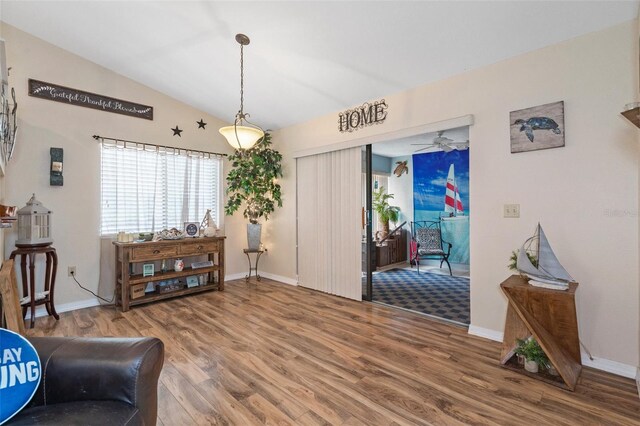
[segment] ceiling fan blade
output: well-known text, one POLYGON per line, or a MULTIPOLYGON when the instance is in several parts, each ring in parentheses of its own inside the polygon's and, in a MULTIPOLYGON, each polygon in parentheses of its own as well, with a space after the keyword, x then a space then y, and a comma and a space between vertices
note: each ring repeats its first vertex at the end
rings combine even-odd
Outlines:
POLYGON ((454 150, 455 148, 447 144, 441 144, 440 146, 443 151, 447 153, 448 153, 454 150))
POLYGON ((434 146, 434 144, 432 143, 418 143, 416 144, 411 144, 409 145, 416 146, 421 146, 425 145, 434 146))
POLYGON ((434 147, 436 146, 434 145, 430 145, 419 149, 413 152, 415 153, 429 149, 433 148, 434 147))

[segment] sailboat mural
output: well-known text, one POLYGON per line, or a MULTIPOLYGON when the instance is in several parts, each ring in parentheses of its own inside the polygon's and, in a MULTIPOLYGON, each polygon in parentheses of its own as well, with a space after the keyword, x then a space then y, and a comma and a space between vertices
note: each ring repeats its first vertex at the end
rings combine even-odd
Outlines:
POLYGON ((444 211, 445 215, 441 215, 443 220, 449 220, 464 216, 464 210, 455 176, 455 170, 453 162, 450 165, 445 188, 444 211))
POLYGON ((444 240, 453 243, 450 259, 452 263, 469 264, 469 151, 455 151, 447 152, 441 151, 417 154, 413 155, 414 197, 414 221, 440 221, 444 240))
POLYGON ((565 290, 569 288, 569 283, 576 282, 560 263, 552 249, 546 236, 540 224, 539 223, 533 236, 527 239, 523 244, 518 252, 516 267, 521 274, 530 278, 529 284, 535 286, 559 290, 565 290))

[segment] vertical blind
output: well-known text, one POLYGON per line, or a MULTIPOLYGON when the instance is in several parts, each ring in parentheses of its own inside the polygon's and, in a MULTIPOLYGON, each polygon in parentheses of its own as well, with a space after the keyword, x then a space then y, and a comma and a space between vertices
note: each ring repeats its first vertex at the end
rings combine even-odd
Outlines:
POLYGON ((131 232, 153 232, 168 228, 182 228, 185 221, 201 221, 207 209, 211 209, 213 219, 219 224, 222 158, 218 155, 172 148, 127 142, 103 140, 101 146, 101 235, 115 234, 120 231, 131 232))
POLYGON ((324 292, 358 300, 362 299, 361 268, 362 259, 361 246, 361 147, 297 158, 298 243, 298 265, 299 285, 324 292))

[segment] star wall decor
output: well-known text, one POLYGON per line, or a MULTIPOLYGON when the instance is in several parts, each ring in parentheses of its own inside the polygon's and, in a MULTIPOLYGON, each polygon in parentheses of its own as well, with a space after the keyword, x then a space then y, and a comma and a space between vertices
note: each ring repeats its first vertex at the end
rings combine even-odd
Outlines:
POLYGON ((179 128, 176 124, 176 127, 171 129, 173 132, 173 136, 177 136, 181 137, 181 132, 183 132, 183 130, 179 129, 179 128))
POLYGON ((208 124, 204 122, 203 119, 199 119, 201 120, 196 122, 198 124, 198 128, 205 129, 205 126, 208 124))

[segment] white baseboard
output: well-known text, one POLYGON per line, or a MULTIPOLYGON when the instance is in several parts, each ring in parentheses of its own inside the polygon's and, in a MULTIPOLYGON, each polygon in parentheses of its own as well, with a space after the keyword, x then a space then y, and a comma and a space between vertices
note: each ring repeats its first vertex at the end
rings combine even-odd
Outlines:
POLYGON ((639 396, 640 398, 640 367, 638 367, 637 369, 636 378, 636 382, 639 396))
MULTIPOLYGON (((82 309, 97 306, 100 304, 99 299, 94 298, 81 301, 67 303, 59 305, 56 305, 56 313, 62 313, 82 309)), ((36 307, 36 317, 43 317, 48 315, 45 307, 41 305, 41 306, 36 307)), ((28 310, 26 317, 28 321, 30 317, 30 310, 28 310)))
MULTIPOLYGON (((640 391, 640 369, 633 366, 610 360, 599 358, 594 358, 592 361, 587 354, 583 352, 581 357, 583 366, 585 366, 600 370, 628 378, 636 378, 636 379, 640 391)), ((468 331, 468 333, 472 335, 489 339, 494 341, 503 342, 503 332, 470 325, 468 331)))
POLYGON ((273 274, 264 272, 266 273, 260 273, 261 276, 266 278, 286 284, 295 286, 299 285, 297 279, 293 279, 291 278, 273 274))
POLYGON ((472 325, 470 325, 468 331, 469 334, 480 337, 499 342, 503 342, 503 332, 498 331, 480 327, 472 325))
POLYGON ((595 357, 592 361, 587 354, 583 352, 582 355, 582 362, 583 366, 589 367, 632 379, 636 378, 637 370, 636 366, 629 365, 614 361, 595 357))
POLYGON ((246 277, 246 273, 237 273, 233 274, 225 274, 225 281, 230 281, 239 279, 243 279, 246 277))
MULTIPOLYGON (((266 278, 286 284, 295 286, 299 285, 296 279, 294 279, 282 276, 264 272, 260 272, 260 276, 266 278)), ((235 274, 225 275, 225 281, 229 281, 233 280, 244 279, 247 274, 245 273, 237 273, 235 274)))

